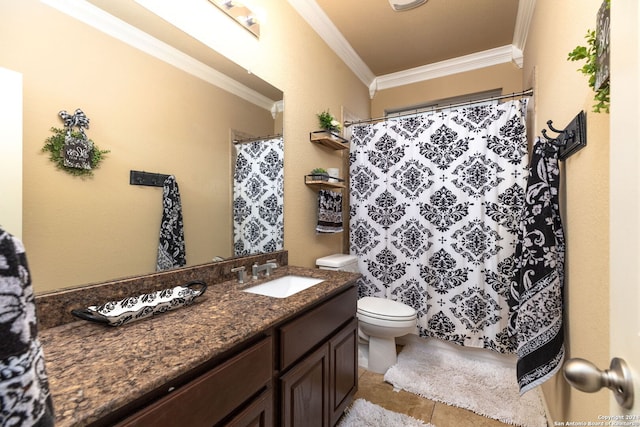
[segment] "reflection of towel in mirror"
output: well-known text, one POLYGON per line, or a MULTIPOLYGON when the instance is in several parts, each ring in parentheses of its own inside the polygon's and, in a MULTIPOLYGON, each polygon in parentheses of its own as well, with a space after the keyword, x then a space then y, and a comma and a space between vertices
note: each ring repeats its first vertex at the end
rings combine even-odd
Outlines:
POLYGON ((336 192, 325 190, 319 190, 318 195, 318 222, 315 230, 319 233, 337 233, 343 231, 342 208, 342 195, 340 192, 336 192))
POLYGON ((160 271, 183 266, 186 264, 186 259, 182 211, 179 189, 175 177, 171 175, 164 180, 163 191, 163 210, 158 250, 156 271, 160 271))
POLYGON ((37 336, 37 322, 34 296, 26 256, 22 242, 0 228, 0 426, 54 426, 53 406, 45 366, 43 351, 37 336))

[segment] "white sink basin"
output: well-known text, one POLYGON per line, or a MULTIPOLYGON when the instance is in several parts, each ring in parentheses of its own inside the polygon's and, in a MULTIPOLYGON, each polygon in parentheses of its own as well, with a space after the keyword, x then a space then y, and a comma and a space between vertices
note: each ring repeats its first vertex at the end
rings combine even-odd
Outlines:
POLYGON ((295 294, 324 281, 323 279, 312 278, 293 275, 288 275, 242 290, 246 292, 278 298, 285 298, 295 294))

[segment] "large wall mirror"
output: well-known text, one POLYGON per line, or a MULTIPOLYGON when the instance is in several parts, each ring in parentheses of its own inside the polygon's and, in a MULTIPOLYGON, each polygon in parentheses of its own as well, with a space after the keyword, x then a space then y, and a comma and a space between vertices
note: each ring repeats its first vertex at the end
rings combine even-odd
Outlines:
POLYGON ((277 107, 284 97, 282 91, 227 60, 199 42, 139 6, 132 0, 121 1, 95 0, 74 5, 74 9, 94 7, 126 23, 119 35, 108 34, 108 29, 100 29, 51 5, 54 1, 25 0, 4 6, 3 37, 22 41, 2 50, 0 65, 23 75, 23 236, 35 290, 39 293, 155 271, 155 265, 162 208, 162 187, 129 185, 130 170, 174 175, 179 186, 183 211, 187 266, 234 256, 233 217, 234 138, 271 136, 282 132, 283 112, 277 107), (87 134, 102 150, 111 150, 91 178, 78 178, 56 169, 41 149, 52 127, 63 127, 57 112, 81 108, 91 121, 87 134), (226 78, 235 80, 235 90, 217 83, 226 78), (123 39, 140 36, 140 29, 149 39, 138 38, 139 46, 123 39))

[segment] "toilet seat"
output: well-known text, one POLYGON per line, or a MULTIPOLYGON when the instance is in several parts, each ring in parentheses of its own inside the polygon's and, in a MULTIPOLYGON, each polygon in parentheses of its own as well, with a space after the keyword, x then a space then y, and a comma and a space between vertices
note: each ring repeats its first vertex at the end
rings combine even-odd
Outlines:
POLYGON ((413 321, 417 318, 416 310, 409 306, 400 302, 382 298, 372 297, 363 297, 357 301, 357 311, 358 317, 375 319, 393 322, 413 321))

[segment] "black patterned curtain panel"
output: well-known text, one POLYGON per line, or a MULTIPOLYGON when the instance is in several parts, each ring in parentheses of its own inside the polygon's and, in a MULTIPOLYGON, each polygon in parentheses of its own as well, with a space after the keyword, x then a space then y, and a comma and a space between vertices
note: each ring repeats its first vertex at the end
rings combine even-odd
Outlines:
POLYGON ((519 243, 516 250, 516 268, 511 285, 510 304, 512 308, 511 319, 512 332, 517 338, 517 375, 520 392, 523 393, 541 384, 560 370, 564 357, 563 298, 564 290, 565 238, 560 214, 559 199, 560 176, 558 162, 558 148, 541 138, 534 145, 526 191, 524 212, 520 227, 519 243))
POLYGON ((377 123, 354 126, 351 143, 350 168, 350 251, 358 256, 362 278, 359 285, 359 296, 376 296, 400 301, 415 308, 418 314, 418 332, 420 336, 437 338, 465 346, 486 348, 503 353, 515 352, 515 344, 508 334, 509 307, 507 301, 517 239, 518 220, 522 211, 528 161, 525 119, 527 99, 477 106, 442 112, 416 115, 377 123))
POLYGON ((283 172, 284 160, 284 144, 282 136, 248 143, 235 144, 236 158, 234 173, 233 204, 234 232, 234 256, 240 256, 258 253, 272 252, 283 249, 284 241, 283 210, 284 176, 283 172))

